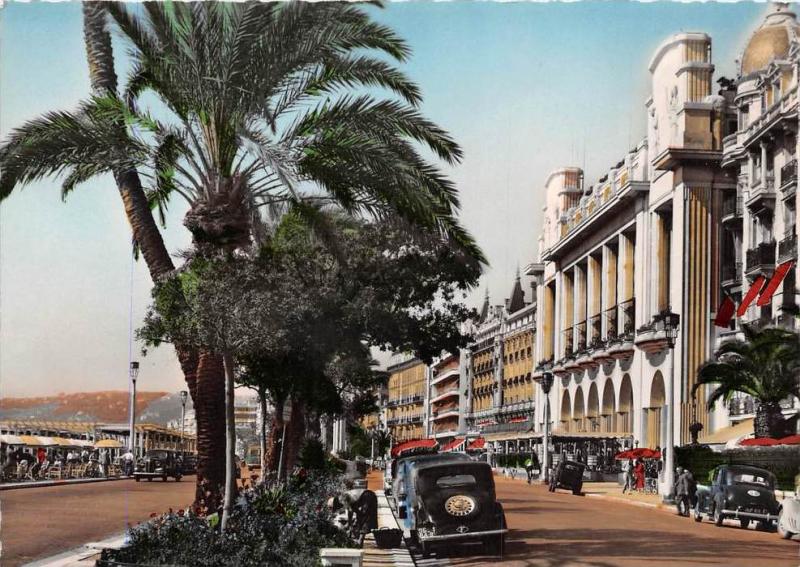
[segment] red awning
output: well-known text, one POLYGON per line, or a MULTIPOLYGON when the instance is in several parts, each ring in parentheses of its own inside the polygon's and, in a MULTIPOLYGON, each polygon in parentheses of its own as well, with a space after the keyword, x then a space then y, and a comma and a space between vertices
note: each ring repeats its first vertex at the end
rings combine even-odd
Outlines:
POLYGON ((749 289, 747 293, 742 300, 741 304, 740 304, 736 313, 737 317, 741 317, 744 316, 749 306, 759 293, 764 284, 765 280, 765 276, 758 276, 749 289))
POLYGON ((465 438, 457 438, 452 441, 448 443, 441 448, 441 452, 447 452, 456 451, 462 447, 465 441, 465 438))
POLYGON ((484 449, 485 445, 485 438, 479 437, 470 443, 467 448, 468 451, 473 450, 480 450, 484 449))
POLYGON ((740 442, 740 446, 772 446, 781 444, 781 442, 775 439, 771 438, 749 438, 751 439, 746 439, 740 442))
POLYGON ((800 445, 800 434, 796 434, 780 439, 780 444, 785 445, 800 445))
POLYGON ((769 305, 773 295, 785 277, 788 272, 792 267, 794 262, 790 260, 779 265, 776 269, 772 277, 757 300, 757 306, 764 306, 769 305))
POLYGON ((391 453, 392 458, 396 458, 402 454, 426 453, 435 452, 438 447, 437 442, 433 439, 420 439, 418 440, 407 441, 397 445, 392 448, 391 453))
POLYGON ((509 423, 519 423, 527 421, 529 419, 526 417, 516 417, 508 420, 509 423))
POLYGON ((735 302, 730 298, 732 297, 726 295, 722 303, 718 309, 714 321, 714 325, 716 326, 725 328, 729 326, 730 322, 736 311, 736 307, 735 302))
POLYGON ((620 452, 615 457, 616 460, 636 459, 661 459, 661 452, 652 450, 648 448, 636 448, 620 452))

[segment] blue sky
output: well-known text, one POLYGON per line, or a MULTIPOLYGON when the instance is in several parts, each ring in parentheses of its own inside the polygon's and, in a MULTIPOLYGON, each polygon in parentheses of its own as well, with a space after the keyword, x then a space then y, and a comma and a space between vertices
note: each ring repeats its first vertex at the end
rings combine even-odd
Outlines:
MULTIPOLYGON (((712 35, 716 75, 735 76, 735 61, 766 5, 750 3, 535 3, 393 3, 374 13, 409 42, 414 54, 404 69, 423 88, 425 114, 450 131, 466 151, 463 163, 450 171, 462 194, 462 220, 483 247, 492 265, 472 299, 479 302, 487 285, 494 303, 500 303, 510 290, 516 267, 534 259, 541 220, 542 184, 549 171, 565 165, 585 165, 589 181, 597 177, 644 134, 644 103, 649 93, 647 64, 656 47, 669 35, 682 31, 703 31, 712 35)), ((125 389, 129 349, 129 314, 131 291, 130 232, 112 179, 102 178, 79 187, 63 204, 55 181, 38 182, 14 194, 0 206, 0 395, 29 395, 97 389, 125 389)), ((22 122, 49 110, 71 108, 88 92, 79 3, 7 3, 0 12, 0 139, 22 122)), ((182 376, 169 348, 162 348, 141 359, 140 388, 174 391, 182 388, 182 376)), ((133 272, 134 326, 138 325, 147 306, 151 282, 141 261, 133 272)), ((180 222, 185 209, 175 206, 165 236, 171 252, 188 246, 189 240, 180 222)), ((117 44, 115 54, 122 60, 125 51, 117 44)))

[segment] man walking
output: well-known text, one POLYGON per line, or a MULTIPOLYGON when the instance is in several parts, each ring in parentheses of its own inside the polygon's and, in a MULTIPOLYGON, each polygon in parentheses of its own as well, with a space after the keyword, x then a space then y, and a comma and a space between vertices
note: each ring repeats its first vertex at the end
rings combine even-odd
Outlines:
POLYGON ((633 464, 631 459, 626 460, 628 461, 623 461, 622 469, 623 473, 624 484, 622 493, 624 494, 628 491, 632 491, 634 487, 633 474, 633 464))
POLYGON ((134 457, 133 453, 129 449, 122 455, 123 467, 125 476, 132 476, 133 471, 134 457))
POLYGON ((531 453, 529 457, 526 460, 524 464, 527 476, 527 483, 531 484, 534 472, 538 467, 538 463, 535 454, 531 453))
POLYGON ((678 514, 682 516, 689 516, 689 502, 687 480, 686 475, 682 467, 677 467, 675 473, 674 496, 678 514))

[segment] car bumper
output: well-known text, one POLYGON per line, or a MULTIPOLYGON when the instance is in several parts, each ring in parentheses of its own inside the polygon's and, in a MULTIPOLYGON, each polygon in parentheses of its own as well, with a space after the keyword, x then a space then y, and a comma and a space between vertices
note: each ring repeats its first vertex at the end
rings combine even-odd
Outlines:
POLYGON ((724 509, 722 513, 727 516, 731 516, 737 519, 743 518, 746 519, 753 519, 763 521, 777 521, 778 517, 777 514, 766 514, 749 512, 745 512, 738 510, 734 510, 724 509))
POLYGON ((509 530, 505 529, 499 529, 497 530, 491 530, 452 534, 429 535, 418 533, 418 539, 422 542, 431 542, 455 540, 459 540, 461 541, 475 539, 481 539, 486 537, 506 534, 509 530))
POLYGON ((150 472, 138 471, 134 471, 133 475, 135 476, 150 477, 158 477, 169 476, 167 473, 163 472, 150 472))

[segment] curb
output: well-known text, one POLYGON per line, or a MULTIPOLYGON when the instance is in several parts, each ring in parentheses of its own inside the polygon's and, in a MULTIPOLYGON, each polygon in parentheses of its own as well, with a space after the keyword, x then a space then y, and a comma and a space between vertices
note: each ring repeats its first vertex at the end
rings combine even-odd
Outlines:
POLYGON ((112 548, 118 548, 124 545, 125 534, 122 533, 97 542, 89 542, 73 549, 56 555, 26 563, 23 567, 83 567, 94 566, 96 560, 103 549, 112 548))
POLYGON ((613 496, 609 496, 605 494, 593 493, 585 493, 584 496, 590 498, 609 500, 645 508, 661 510, 669 510, 669 507, 660 503, 653 503, 637 501, 613 496))
POLYGON ((134 477, 126 477, 93 478, 60 480, 40 481, 0 484, 0 491, 30 488, 36 488, 56 486, 61 486, 75 484, 84 484, 125 480, 132 480, 134 477))

